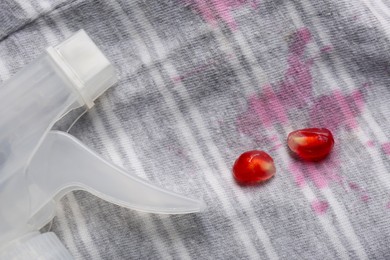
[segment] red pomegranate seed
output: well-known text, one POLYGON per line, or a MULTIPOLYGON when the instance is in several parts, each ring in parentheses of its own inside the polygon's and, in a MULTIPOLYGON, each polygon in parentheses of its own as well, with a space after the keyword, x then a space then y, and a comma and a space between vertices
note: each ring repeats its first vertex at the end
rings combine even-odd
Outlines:
POLYGON ((233 168, 233 175, 237 182, 241 184, 253 184, 268 180, 269 179, 274 176, 276 170, 274 164, 273 159, 268 154, 263 151, 254 150, 252 151, 248 151, 240 155, 238 159, 235 162, 233 168))
POLYGON ((291 132, 288 136, 287 142, 290 149, 295 156, 304 160, 311 161, 317 161, 325 158, 329 154, 333 147, 334 143, 334 139, 332 133, 328 129, 324 128, 308 128, 291 132))

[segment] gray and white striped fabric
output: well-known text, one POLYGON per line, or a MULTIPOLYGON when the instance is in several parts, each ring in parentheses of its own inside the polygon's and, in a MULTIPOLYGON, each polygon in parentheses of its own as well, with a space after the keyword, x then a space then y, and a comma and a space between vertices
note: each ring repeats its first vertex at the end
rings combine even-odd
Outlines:
POLYGON ((124 209, 101 200, 85 192, 77 192, 67 195, 61 202, 51 228, 60 238, 76 259, 390 259, 390 94, 390 3, 383 0, 303 0, 299 1, 251 0, 170 0, 166 1, 88 0, 41 0, 37 1, 1 0, 0 5, 0 74, 2 82, 35 58, 49 45, 55 45, 79 29, 85 29, 116 67, 121 81, 96 102, 96 106, 79 120, 69 132, 106 158, 134 173, 164 187, 195 198, 203 198, 208 206, 204 213, 168 216, 141 213, 124 209), (334 133, 336 145, 330 158, 318 164, 305 164, 291 159, 286 150, 285 141, 288 132, 305 127, 327 127, 334 133), (231 166, 238 155, 253 148, 266 151, 276 160, 277 176, 265 184, 254 187, 239 187, 231 177, 231 166))

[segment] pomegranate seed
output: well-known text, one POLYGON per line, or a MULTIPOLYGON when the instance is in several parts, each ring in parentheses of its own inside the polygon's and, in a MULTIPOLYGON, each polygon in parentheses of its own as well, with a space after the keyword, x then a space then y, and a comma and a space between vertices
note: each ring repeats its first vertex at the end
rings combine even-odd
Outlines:
POLYGON ((269 179, 274 176, 276 170, 274 164, 273 159, 268 154, 263 151, 254 150, 252 151, 248 151, 240 155, 238 159, 235 162, 233 168, 233 175, 237 182, 244 184, 253 184, 268 180, 269 179))
POLYGON ((329 129, 323 128, 307 128, 305 129, 297 130, 290 133, 288 136, 287 142, 290 149, 295 156, 304 160, 311 161, 317 161, 325 158, 330 152, 333 147, 334 143, 333 136, 329 129))

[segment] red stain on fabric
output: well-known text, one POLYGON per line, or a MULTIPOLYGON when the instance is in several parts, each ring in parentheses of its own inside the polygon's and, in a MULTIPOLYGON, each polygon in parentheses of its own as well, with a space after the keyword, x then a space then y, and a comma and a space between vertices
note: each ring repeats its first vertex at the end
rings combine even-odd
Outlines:
POLYGON ((310 162, 291 160, 288 166, 289 173, 291 173, 297 186, 302 187, 308 183, 313 183, 317 189, 322 189, 328 187, 332 183, 342 184, 343 179, 339 173, 340 163, 336 156, 332 155, 325 161, 319 164, 310 162))
POLYGON ((287 59, 288 67, 283 80, 280 84, 276 95, 281 101, 284 107, 292 107, 305 105, 312 94, 312 78, 311 71, 312 63, 305 59, 304 54, 307 45, 312 39, 310 31, 306 28, 301 28, 292 35, 292 40, 289 46, 289 53, 287 59))
POLYGON ((349 182, 348 184, 351 190, 352 190, 357 193, 361 200, 363 202, 367 203, 371 198, 368 194, 368 193, 365 189, 361 187, 357 184, 353 182, 349 182))
MULTIPOLYGON (((366 91, 367 86, 351 92, 333 91, 324 95, 314 96, 313 89, 312 67, 315 61, 306 55, 307 46, 312 40, 312 36, 308 28, 301 28, 291 35, 288 46, 287 61, 287 68, 281 81, 263 86, 261 92, 248 96, 246 110, 237 117, 236 124, 238 131, 248 136, 257 142, 262 140, 262 144, 270 145, 272 151, 278 149, 280 141, 274 140, 272 136, 268 138, 266 130, 278 125, 286 126, 290 125, 289 114, 299 111, 307 120, 308 126, 325 127, 331 130, 337 139, 337 131, 344 127, 351 131, 359 125, 357 119, 364 107, 364 100, 362 91, 366 91)), ((289 162, 288 169, 292 175, 297 186, 302 188, 308 183, 313 183, 319 190, 328 187, 330 183, 342 184, 344 181, 340 174, 340 163, 337 152, 319 164, 304 163, 293 160, 289 162)), ((334 49, 330 46, 322 47, 321 53, 328 53, 334 49)), ((363 200, 368 201, 366 194, 360 191, 359 195, 363 200)))
MULTIPOLYGON (((353 129, 357 127, 358 123, 356 119, 363 109, 364 105, 364 98, 361 90, 356 90, 346 94, 338 89, 328 94, 317 97, 313 97, 313 81, 311 73, 311 67, 313 63, 308 61, 311 59, 305 57, 305 49, 312 39, 310 31, 306 28, 301 28, 291 35, 287 57, 287 69, 281 82, 273 84, 269 84, 262 87, 262 92, 254 94, 248 97, 248 105, 247 110, 237 117, 237 127, 240 132, 250 135, 260 127, 270 128, 275 124, 280 124, 284 125, 288 124, 288 112, 292 109, 303 109, 309 113, 309 125, 328 128, 334 131, 345 125, 349 129, 353 129)), ((330 46, 324 48, 329 49, 330 46)))
POLYGON ((329 45, 327 45, 322 48, 320 50, 321 53, 329 53, 333 51, 333 46, 329 45))
POLYGON ((388 142, 383 144, 382 143, 382 148, 383 152, 387 155, 390 155, 390 142, 388 142))
POLYGON ((328 186, 328 181, 324 173, 317 169, 315 165, 311 163, 307 163, 306 166, 308 171, 308 175, 311 180, 312 180, 316 187, 320 189, 324 188, 328 186))
POLYGON ((315 125, 321 127, 326 127, 334 131, 345 125, 350 129, 356 128, 358 124, 356 118, 361 112, 363 108, 364 104, 362 94, 359 89, 349 94, 345 94, 338 90, 337 90, 332 93, 328 95, 324 95, 314 100, 314 105, 309 108, 310 125, 315 125))
POLYGON ((311 40, 311 34, 307 28, 301 28, 292 35, 289 47, 289 51, 287 63, 287 70, 284 75, 284 79, 279 83, 276 84, 276 92, 271 84, 264 86, 262 93, 253 95, 248 98, 248 109, 238 117, 237 124, 240 131, 246 134, 250 134, 255 129, 262 125, 266 127, 270 127, 275 123, 285 124, 288 122, 287 109, 305 105, 310 98, 312 93, 312 78, 310 70, 312 65, 304 57, 304 51, 307 45, 311 40), (253 116, 255 114, 257 118, 253 116))
POLYGON ((217 25, 219 19, 225 23, 229 26, 231 30, 237 30, 237 24, 234 18, 233 13, 234 9, 236 9, 246 5, 252 7, 250 8, 256 9, 259 4, 259 0, 186 0, 185 2, 196 10, 207 23, 213 26, 217 25))
POLYGON ((276 121, 283 124, 287 122, 288 120, 283 103, 282 103, 280 98, 279 98, 277 93, 274 92, 271 85, 268 85, 263 88, 264 90, 264 95, 267 101, 268 107, 270 113, 276 121))
POLYGON ((367 194, 363 194, 361 197, 361 200, 366 203, 370 200, 370 198, 367 194))
POLYGON ((351 183, 348 183, 349 187, 353 190, 357 190, 360 191, 360 189, 359 185, 353 182, 349 182, 351 183))
POLYGON ((283 145, 280 143, 279 143, 275 145, 268 150, 270 151, 274 151, 280 149, 283 145))
POLYGON ((186 0, 188 1, 184 1, 189 5, 194 6, 194 8, 202 17, 207 23, 213 26, 214 26, 217 24, 217 20, 216 16, 209 6, 206 0, 186 0))
POLYGON ((294 178, 295 182, 297 186, 302 187, 306 185, 306 179, 302 170, 300 166, 294 163, 290 163, 288 167, 289 170, 292 174, 294 178))
POLYGON ((326 213, 329 207, 329 203, 326 201, 314 200, 311 204, 313 211, 318 215, 322 215, 326 213))

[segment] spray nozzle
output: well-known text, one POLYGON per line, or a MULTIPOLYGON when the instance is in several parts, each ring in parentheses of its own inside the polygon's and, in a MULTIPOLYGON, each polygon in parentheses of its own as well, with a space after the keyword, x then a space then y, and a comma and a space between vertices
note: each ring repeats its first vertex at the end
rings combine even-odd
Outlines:
POLYGON ((108 60, 83 30, 82 30, 77 33, 68 39, 56 46, 47 48, 47 52, 58 67, 66 76, 71 83, 81 99, 80 103, 90 108, 94 105, 93 101, 98 97, 117 81, 116 75, 113 67, 108 60))
POLYGON ((54 123, 65 114, 78 107, 85 105, 89 108, 93 106, 93 101, 116 81, 113 67, 84 31, 80 31, 56 47, 50 47, 44 55, 17 74, 0 89, 0 117, 2 121, 0 131, 0 226, 0 259, 30 259, 39 255, 44 259, 52 257, 67 259, 71 257, 61 245, 54 234, 40 235, 37 231, 50 221, 55 215, 55 203, 66 193, 73 190, 82 189, 110 202, 129 208, 145 212, 175 214, 198 212, 204 208, 203 202, 185 197, 153 185, 142 179, 106 161, 69 134, 57 131, 50 131, 54 123))

